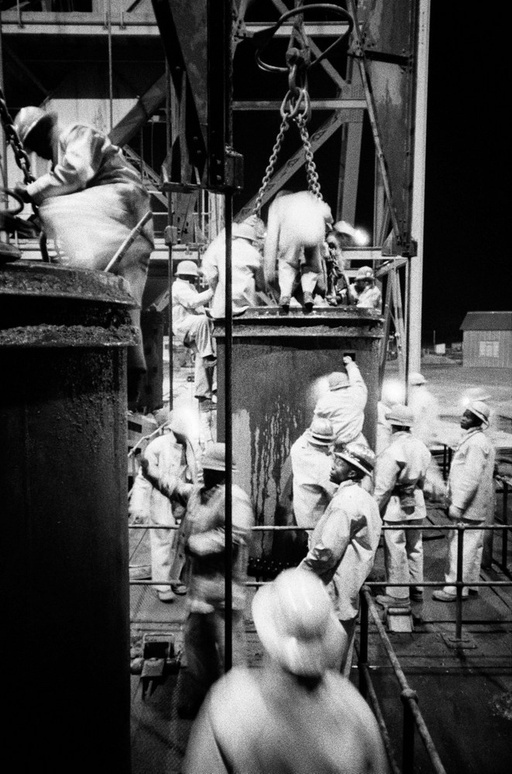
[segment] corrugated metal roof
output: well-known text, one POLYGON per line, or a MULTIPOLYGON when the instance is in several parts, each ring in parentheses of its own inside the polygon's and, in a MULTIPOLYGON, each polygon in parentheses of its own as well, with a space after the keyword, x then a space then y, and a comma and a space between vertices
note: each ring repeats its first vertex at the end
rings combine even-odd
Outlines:
POLYGON ((468 312, 461 325, 459 330, 512 330, 512 312, 508 311, 489 311, 487 312, 468 312))

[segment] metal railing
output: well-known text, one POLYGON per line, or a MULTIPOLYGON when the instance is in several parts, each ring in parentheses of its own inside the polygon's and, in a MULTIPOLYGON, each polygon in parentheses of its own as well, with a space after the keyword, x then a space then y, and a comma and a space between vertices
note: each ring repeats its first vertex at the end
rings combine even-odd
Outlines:
POLYGON ((417 694, 409 685, 383 625, 368 588, 364 586, 360 594, 361 603, 360 618, 360 641, 358 663, 360 680, 359 689, 362 695, 370 704, 378 723, 393 774, 412 774, 415 770, 415 738, 417 730, 436 774, 447 774, 419 708, 417 694), (368 653, 369 611, 376 626, 383 645, 401 689, 400 695, 403 711, 402 768, 397 763, 389 735, 373 684, 368 661, 368 653))

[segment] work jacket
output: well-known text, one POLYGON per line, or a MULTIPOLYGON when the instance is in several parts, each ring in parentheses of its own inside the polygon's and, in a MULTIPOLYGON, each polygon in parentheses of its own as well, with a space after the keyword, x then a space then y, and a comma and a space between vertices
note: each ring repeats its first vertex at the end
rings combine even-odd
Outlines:
POLYGON ((495 497, 494 479, 495 451, 490 441, 483 431, 481 427, 474 427, 467 431, 455 450, 450 467, 447 495, 448 504, 462 509, 461 518, 472 521, 482 521, 488 523, 492 522, 494 517, 495 497))
MULTIPOLYGON (((187 442, 186 447, 177 441, 173 432, 169 430, 151 441, 147 446, 144 453, 152 468, 159 476, 168 475, 175 476, 184 481, 197 482, 199 474, 195 451, 191 442, 187 442)), ((175 516, 182 516, 183 508, 178 505, 173 513, 173 507, 170 500, 148 481, 140 468, 131 489, 129 500, 129 513, 132 518, 144 523, 149 519, 157 523, 175 524, 175 516)))
POLYGON ((329 419, 332 425, 337 442, 347 443, 358 438, 362 430, 364 419, 364 411, 367 401, 368 391, 359 369, 356 363, 351 362, 346 365, 346 369, 349 380, 349 386, 332 390, 319 398, 314 410, 315 415, 329 419))
MULTIPOLYGON (((264 290, 265 284, 263 265, 263 258, 259 252, 250 242, 243 238, 235 238, 232 244, 232 306, 235 313, 258 304, 257 290, 264 290)), ((214 292, 210 310, 213 318, 225 318, 225 290, 226 282, 225 259, 225 240, 221 239, 207 248, 202 260, 202 268, 205 278, 214 292)))
POLYGON ((375 475, 374 497, 384 520, 390 522, 407 521, 426 518, 426 509, 423 490, 427 470, 431 460, 431 454, 424 443, 406 431, 393 432, 390 444, 377 456, 375 475))
POLYGON ((356 617, 359 606, 359 592, 373 566, 375 554, 378 546, 381 530, 381 521, 377 505, 372 496, 351 479, 342 482, 315 529, 311 538, 310 549, 300 566, 316 573, 328 588, 340 620, 348 621, 356 617))
POLYGON ((205 315, 205 305, 212 298, 213 292, 210 288, 200 293, 192 283, 177 277, 173 280, 172 289, 172 307, 173 333, 182 341, 184 341, 190 329, 191 320, 194 316, 205 315))
MULTIPOLYGON (((180 526, 180 540, 184 543, 189 559, 185 582, 188 587, 187 606, 191 612, 208 613, 224 608, 225 602, 225 504, 226 486, 222 484, 208 490, 203 486, 185 483, 170 475, 156 482, 153 469, 149 468, 145 475, 174 503, 178 503, 186 507, 186 512, 180 526)), ((251 530, 254 525, 254 513, 249 496, 238 485, 232 484, 232 607, 236 610, 243 610, 245 605, 248 557, 251 530)))
POLYGON ((271 662, 258 669, 235 667, 217 681, 209 693, 193 726, 182 770, 184 774, 227 774, 233 772, 244 774, 349 774, 360 773, 387 774, 388 770, 382 739, 374 715, 356 688, 344 677, 333 670, 327 670, 315 686, 309 685, 271 662))
POLYGON ((365 288, 360 292, 356 289, 354 283, 351 283, 347 290, 349 304, 357 306, 359 308, 365 308, 381 310, 382 304, 382 294, 380 289, 375 283, 371 284, 367 284, 365 288))
POLYGON ((308 430, 293 443, 290 451, 293 479, 293 510, 298 527, 315 527, 326 508, 336 490, 336 485, 330 481, 330 474, 332 463, 331 457, 326 448, 320 448, 309 442, 310 435, 308 430))

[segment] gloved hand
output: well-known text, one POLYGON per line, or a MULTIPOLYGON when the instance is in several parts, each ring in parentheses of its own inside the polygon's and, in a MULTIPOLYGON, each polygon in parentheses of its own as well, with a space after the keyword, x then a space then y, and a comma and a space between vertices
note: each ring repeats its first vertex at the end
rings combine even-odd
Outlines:
POLYGON ((353 358, 347 355, 346 355, 344 356, 343 357, 343 363, 346 365, 353 362, 353 358))
POLYGON ((27 190, 27 186, 22 183, 16 183, 13 189, 14 193, 25 203, 30 203, 32 199, 27 190))

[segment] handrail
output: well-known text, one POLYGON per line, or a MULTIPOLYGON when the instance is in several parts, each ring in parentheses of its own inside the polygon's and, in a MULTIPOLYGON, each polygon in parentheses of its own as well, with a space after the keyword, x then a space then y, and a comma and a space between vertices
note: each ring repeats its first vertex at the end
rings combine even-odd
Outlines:
MULTIPOLYGON (((361 600, 365 602, 361 605, 361 628, 368 628, 368 609, 371 614, 396 677, 400 685, 404 716, 404 731, 402 747, 402 766, 404 774, 414 771, 414 731, 416 727, 421 738, 436 774, 446 774, 446 770, 443 765, 419 708, 416 692, 410 687, 382 623, 369 590, 365 586, 361 591, 361 600)), ((363 695, 370 693, 371 700, 377 701, 376 691, 367 691, 369 685, 373 688, 367 662, 367 648, 365 652, 361 650, 359 667, 363 669, 364 676, 363 695)), ((386 748, 389 757, 390 757, 390 748, 386 748)))

